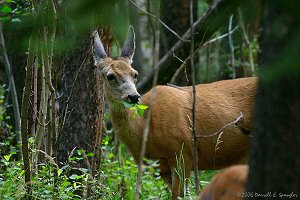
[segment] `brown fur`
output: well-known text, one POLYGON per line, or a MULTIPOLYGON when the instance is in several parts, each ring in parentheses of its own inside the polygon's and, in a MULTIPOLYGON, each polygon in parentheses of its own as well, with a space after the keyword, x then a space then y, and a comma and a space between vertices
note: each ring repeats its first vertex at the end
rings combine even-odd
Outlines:
POLYGON ((244 165, 237 165, 228 168, 214 176, 209 185, 206 186, 201 192, 199 196, 199 200, 239 200, 243 199, 243 193, 245 189, 245 185, 247 181, 248 171, 248 166, 244 165))

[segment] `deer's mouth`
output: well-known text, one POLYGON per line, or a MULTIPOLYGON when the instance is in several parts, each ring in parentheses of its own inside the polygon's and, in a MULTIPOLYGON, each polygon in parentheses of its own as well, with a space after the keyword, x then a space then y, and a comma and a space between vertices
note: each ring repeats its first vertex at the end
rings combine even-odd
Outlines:
POLYGON ((138 103, 141 97, 140 94, 136 93, 134 94, 125 95, 123 98, 122 96, 122 100, 126 102, 131 104, 135 104, 138 103))

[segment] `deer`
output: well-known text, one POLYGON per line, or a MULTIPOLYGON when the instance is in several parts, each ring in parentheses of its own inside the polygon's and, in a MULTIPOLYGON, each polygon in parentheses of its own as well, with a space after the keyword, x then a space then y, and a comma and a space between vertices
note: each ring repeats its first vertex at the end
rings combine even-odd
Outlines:
POLYGON ((201 192, 198 200, 240 200, 247 196, 244 193, 248 177, 248 173, 249 167, 246 165, 235 165, 228 168, 214 176, 211 181, 201 192))
MULTIPOLYGON (((177 199, 178 196, 183 194, 183 185, 180 181, 180 177, 176 168, 178 164, 178 158, 181 154, 185 162, 179 162, 188 179, 193 170, 193 139, 191 131, 192 101, 192 86, 183 87, 157 86, 142 96, 138 92, 136 86, 138 72, 131 66, 135 49, 135 35, 133 27, 130 27, 119 56, 113 59, 107 55, 97 31, 93 32, 92 49, 95 67, 102 77, 104 84, 104 94, 109 106, 110 118, 116 135, 127 147, 137 163, 144 158, 139 157, 142 143, 143 131, 145 127, 147 114, 151 108, 151 111, 148 139, 146 146, 145 158, 159 160, 160 177, 169 185, 172 192, 172 199, 177 199), (137 103, 150 106, 142 117, 132 118, 131 113, 122 102, 137 103), (153 101, 151 99, 155 93, 153 101)), ((254 77, 220 81, 208 84, 202 84, 196 85, 196 96, 195 123, 197 138, 199 160, 198 165, 199 170, 219 169, 244 162, 247 158, 248 148, 250 139, 249 134, 251 126, 253 108, 255 100, 257 80, 254 77), (236 124, 225 128, 222 132, 221 142, 216 152, 216 136, 208 137, 203 137, 215 132, 238 117, 242 112, 243 118, 236 124)), ((184 184, 188 185, 187 179, 184 184)))

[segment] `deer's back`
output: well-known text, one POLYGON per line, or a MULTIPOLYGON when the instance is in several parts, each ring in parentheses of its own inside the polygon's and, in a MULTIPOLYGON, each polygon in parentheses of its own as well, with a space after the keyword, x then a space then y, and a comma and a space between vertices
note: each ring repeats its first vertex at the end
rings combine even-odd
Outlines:
MULTIPOLYGON (((212 165, 217 168, 223 167, 231 163, 238 163, 243 156, 247 153, 248 149, 249 137, 241 133, 249 131, 251 126, 252 109, 254 104, 256 89, 256 78, 244 78, 240 79, 221 81, 209 84, 201 84, 196 86, 197 93, 196 96, 196 125, 197 135, 202 134, 206 135, 214 133, 225 125, 235 120, 242 113, 243 117, 239 123, 239 127, 232 126, 225 129, 222 138, 224 142, 220 145, 220 149, 215 161, 211 159, 214 155, 216 137, 203 139, 199 138, 200 147, 199 151, 202 156, 200 156, 200 168, 204 169, 208 168, 212 168, 212 165), (237 146, 242 148, 237 150, 237 146)), ((192 87, 186 87, 178 88, 166 86, 157 86, 142 97, 142 103, 150 106, 151 95, 155 95, 152 108, 152 114, 148 144, 147 148, 150 157, 165 157, 174 156, 174 153, 180 153, 183 142, 186 156, 192 157, 192 136, 191 132, 192 106, 192 87)))

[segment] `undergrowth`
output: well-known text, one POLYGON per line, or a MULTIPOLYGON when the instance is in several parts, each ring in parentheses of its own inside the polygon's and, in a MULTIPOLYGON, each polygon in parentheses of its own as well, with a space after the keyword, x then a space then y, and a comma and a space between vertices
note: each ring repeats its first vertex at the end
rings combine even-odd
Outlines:
MULTIPOLYGON (((32 168, 32 199, 82 199, 82 196, 87 198, 87 188, 90 187, 92 192, 89 195, 89 199, 133 199, 135 189, 137 170, 137 166, 122 142, 118 147, 112 145, 112 137, 108 135, 103 138, 102 145, 102 151, 101 166, 96 177, 92 178, 88 169, 82 168, 72 168, 70 163, 79 162, 83 160, 83 150, 78 149, 76 154, 69 158, 69 163, 58 169, 56 164, 47 160, 32 168), (54 179, 54 173, 58 172, 58 178, 56 182, 54 179)), ((5 101, 3 88, 1 86, 0 91, 0 180, 0 199, 11 200, 24 198, 25 191, 23 161, 17 157, 20 147, 19 143, 14 142, 15 134, 12 128, 7 122, 9 118, 6 112, 7 105, 5 101)), ((142 184, 141 199, 171 199, 171 194, 170 190, 160 177, 158 168, 159 164, 158 161, 149 160, 145 160, 144 173, 142 180, 142 184)), ((201 181, 202 185, 207 184, 216 171, 206 171, 201 173, 201 181)), ((34 138, 30 138, 30 151, 33 158, 36 152, 34 145, 34 138)), ((193 184, 194 180, 192 175, 190 183, 190 188, 191 194, 183 199, 189 199, 194 196, 193 184)), ((87 156, 93 156, 92 154, 86 153, 87 156)))

